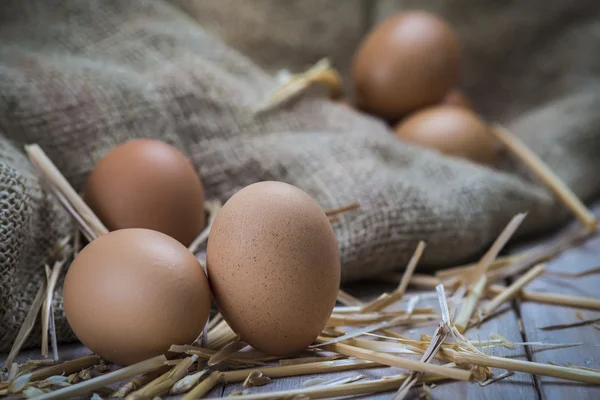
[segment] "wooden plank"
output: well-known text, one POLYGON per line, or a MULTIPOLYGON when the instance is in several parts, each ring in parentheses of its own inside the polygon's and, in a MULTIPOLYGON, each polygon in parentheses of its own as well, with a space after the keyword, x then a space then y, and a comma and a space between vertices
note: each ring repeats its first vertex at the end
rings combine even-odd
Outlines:
MULTIPOLYGON (((551 350, 540 348, 532 349, 531 357, 535 362, 563 364, 567 362, 589 368, 600 369, 600 332, 590 325, 566 329, 546 331, 539 329, 547 326, 572 323, 580 321, 574 308, 524 302, 519 306, 526 336, 529 341, 539 341, 555 343, 566 343, 583 342, 583 346, 551 350)), ((540 277, 532 282, 527 289, 577 296, 600 298, 600 275, 591 275, 579 278, 569 278, 554 276, 548 274, 540 277)), ((582 272, 600 265, 600 237, 595 237, 578 247, 564 252, 547 264, 547 271, 575 273, 582 272)), ((563 381, 555 378, 537 377, 542 399, 600 399, 600 387, 563 381)), ((600 318, 600 312, 581 310, 585 318, 600 318)))
MULTIPOLYGON (((445 385, 441 385, 439 398, 449 398, 500 399, 510 398, 515 399, 534 399, 538 397, 534 385, 533 375, 524 373, 516 373, 509 377, 482 388, 479 383, 452 382, 445 385)), ((465 335, 469 340, 481 340, 490 339, 491 334, 498 334, 513 342, 521 342, 522 338, 517 323, 517 316, 510 304, 500 307, 498 316, 485 322, 477 329, 469 329, 465 335)), ((508 349, 504 347, 496 347, 483 351, 487 354, 497 356, 526 360, 527 356, 524 347, 520 346, 514 349, 508 349)), ((494 369, 494 375, 498 376, 506 371, 494 369)))
MULTIPOLYGON (((513 376, 485 387, 481 387, 477 382, 452 382, 440 383, 431 389, 431 397, 436 398, 471 398, 497 400, 507 398, 522 398, 533 399, 537 398, 531 374, 518 373, 513 376)), ((293 377, 274 380, 271 384, 262 387, 247 389, 252 393, 262 393, 301 388, 304 381, 318 377, 330 380, 360 374, 366 375, 364 379, 376 379, 384 376, 402 373, 407 371, 395 368, 383 368, 360 371, 349 371, 341 373, 302 377, 293 377)), ((486 322, 478 329, 472 329, 468 331, 466 336, 470 339, 475 340, 479 339, 484 340, 494 333, 499 334, 514 342, 521 342, 522 338, 517 324, 517 317, 513 309, 509 305, 504 307, 497 317, 486 322)), ((348 292, 364 301, 368 301, 376 297, 384 291, 392 291, 395 286, 363 282, 345 288, 348 292)), ((413 339, 418 339, 421 333, 433 334, 438 322, 433 322, 416 327, 404 328, 395 328, 394 331, 413 339)), ((526 355, 523 347, 512 350, 501 347, 486 350, 487 354, 525 359, 526 355)), ((439 309, 438 301, 432 292, 421 292, 424 298, 418 302, 418 307, 432 307, 439 309)), ((226 386, 223 396, 227 396, 233 392, 243 390, 241 383, 226 386)), ((409 291, 404 300, 399 304, 397 308, 406 309, 408 298, 420 292, 409 291)), ((389 399, 392 392, 363 397, 371 399, 389 399)), ((422 389, 417 385, 413 394, 418 394, 408 398, 415 398, 422 389)), ((499 374, 504 371, 494 371, 499 374)))
MULTIPOLYGON (((519 399, 523 398, 530 399, 537 398, 532 375, 523 373, 517 373, 512 376, 482 388, 478 382, 450 382, 438 385, 430 391, 433 398, 454 398, 459 399, 468 398, 492 400, 510 398, 519 399)), ((493 318, 486 321, 477 328, 471 328, 466 332, 465 337, 473 341, 490 339, 491 335, 498 334, 513 342, 521 342, 522 338, 518 326, 516 314, 510 303, 501 306, 493 318)), ((526 353, 524 347, 518 347, 514 349, 508 349, 504 347, 494 347, 483 350, 486 354, 519 359, 526 359, 526 353)), ((431 324, 429 328, 414 328, 409 331, 407 336, 416 339, 424 330, 432 332, 436 324, 431 324)), ((438 308, 436 299, 430 299, 418 304, 438 308)), ((494 370, 495 375, 503 374, 503 370, 494 370)))

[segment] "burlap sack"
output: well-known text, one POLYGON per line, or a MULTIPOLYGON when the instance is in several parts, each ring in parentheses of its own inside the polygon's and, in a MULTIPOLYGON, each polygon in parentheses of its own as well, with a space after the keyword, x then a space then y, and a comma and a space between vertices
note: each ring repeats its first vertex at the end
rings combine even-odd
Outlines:
MULTIPOLYGON (((391 136, 384 123, 322 99, 302 98, 268 114, 254 115, 251 110, 273 88, 274 80, 253 63, 202 29, 201 24, 178 6, 162 1, 15 1, 4 1, 0 14, 0 247, 0 350, 8 349, 44 276, 43 263, 56 240, 71 232, 73 227, 54 199, 46 194, 21 151, 23 144, 38 142, 77 190, 81 189, 93 165, 112 147, 134 137, 153 137, 172 143, 188 155, 204 180, 207 198, 225 200, 242 187, 258 180, 282 180, 303 188, 325 208, 360 200, 362 210, 343 215, 335 228, 340 247, 344 280, 356 280, 404 265, 420 238, 429 244, 422 263, 436 267, 460 262, 480 254, 516 212, 531 211, 521 234, 546 230, 565 220, 567 215, 545 189, 518 172, 518 164, 510 164, 511 173, 487 168, 401 143, 391 136)), ((480 90, 507 102, 479 103, 494 116, 512 116, 502 120, 525 139, 585 200, 598 192, 597 156, 600 145, 596 131, 600 92, 591 80, 568 74, 570 64, 564 61, 562 71, 570 76, 553 102, 544 97, 529 108, 521 97, 509 102, 508 91, 501 79, 489 79, 490 87, 480 90), (523 107, 519 112, 513 111, 515 101, 523 107)), ((354 26, 340 14, 347 8, 332 0, 340 9, 330 14, 330 23, 313 24, 322 17, 320 8, 297 17, 297 32, 305 32, 306 58, 295 62, 308 64, 337 51, 328 45, 315 52, 310 50, 316 41, 314 26, 354 26)), ((287 2, 248 2, 257 6, 235 15, 234 2, 198 1, 199 9, 214 10, 227 6, 239 31, 250 17, 257 21, 269 11, 259 6, 287 7, 291 16, 299 8, 287 2)), ((58 290, 55 304, 60 340, 70 340, 58 290)), ((536 63, 519 64, 519 79, 537 81, 536 63)), ((583 53, 593 48, 592 41, 581 34, 569 46, 583 53)), ((293 60, 283 53, 277 58, 264 56, 264 60, 277 60, 280 67, 293 60)), ((574 17, 570 13, 564 32, 574 32, 574 17)), ((528 88, 545 93, 557 93, 560 83, 555 83, 556 92, 548 92, 546 86, 528 88)), ((580 62, 593 71, 593 55, 580 62)), ((527 83, 522 83, 515 96, 526 94, 527 83)), ((326 3, 302 0, 293 4, 326 3)), ((491 70, 492 76, 501 76, 503 71, 491 70)), ((262 49, 260 37, 254 46, 262 49)), ((326 28, 317 38, 325 39, 326 28)), ((34 332, 31 344, 40 336, 34 332)), ((587 18, 581 26, 592 25, 587 18)), ((531 49, 539 44, 531 39, 531 49)), ((341 31, 335 37, 347 38, 341 31)))
MULTIPOLYGON (((281 69, 303 70, 325 56, 345 75, 349 72, 350 62, 354 49, 370 26, 376 10, 376 1, 366 0, 303 0, 299 1, 265 0, 240 1, 236 0, 207 1, 187 0, 170 0, 187 12, 204 28, 212 32, 255 62, 268 72, 275 72, 281 69)), ((346 88, 351 89, 347 83, 346 88)))

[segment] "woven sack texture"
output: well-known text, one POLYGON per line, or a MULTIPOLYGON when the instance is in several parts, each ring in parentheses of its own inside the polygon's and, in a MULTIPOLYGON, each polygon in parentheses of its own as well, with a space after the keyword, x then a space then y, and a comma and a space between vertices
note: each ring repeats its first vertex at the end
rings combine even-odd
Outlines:
MULTIPOLYGON (((247 184, 262 180, 282 180, 308 191, 324 208, 360 201, 362 209, 341 215, 334 227, 340 248, 344 281, 356 280, 404 266, 419 240, 428 242, 422 265, 435 268, 459 263, 481 254, 516 212, 530 211, 520 235, 542 232, 564 222, 568 215, 552 196, 515 161, 506 159, 498 168, 487 168, 396 141, 383 122, 320 98, 304 96, 270 112, 256 115, 253 111, 277 83, 263 67, 273 71, 282 67, 299 70, 327 55, 346 72, 355 46, 370 23, 402 6, 392 2, 330 1, 226 1, 168 2, 159 0, 86 2, 71 0, 58 2, 6 0, 0 10, 0 351, 8 350, 45 276, 43 265, 56 241, 73 232, 73 223, 47 191, 22 152, 23 144, 38 143, 77 190, 81 190, 92 167, 109 149, 132 138, 149 137, 172 143, 190 158, 203 179, 207 198, 225 200, 247 184)), ((487 10, 478 1, 451 1, 466 10, 463 15, 440 0, 422 3, 451 19, 465 40, 466 70, 463 87, 486 116, 503 123, 519 135, 585 200, 593 199, 600 187, 598 172, 600 91, 595 76, 600 59, 593 50, 600 26, 594 17, 599 6, 592 2, 542 2, 526 31, 522 4, 501 5, 493 1, 487 10)), ((59 285, 55 298, 57 331, 62 342, 73 339, 64 316, 59 285)), ((37 327, 28 345, 36 344, 40 335, 37 327)))

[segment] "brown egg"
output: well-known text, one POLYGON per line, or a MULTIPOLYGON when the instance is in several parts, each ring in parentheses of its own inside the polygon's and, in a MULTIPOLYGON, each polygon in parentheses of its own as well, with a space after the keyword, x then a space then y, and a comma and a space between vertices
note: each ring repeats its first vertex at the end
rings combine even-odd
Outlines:
POLYGON ((394 129, 397 136, 405 141, 438 150, 443 153, 468 159, 480 163, 492 163, 496 156, 496 147, 492 136, 488 131, 486 123, 470 110, 454 106, 435 106, 416 112, 400 122, 394 129))
POLYGON ((423 107, 439 103, 448 91, 459 83, 461 62, 461 45, 455 32, 445 21, 434 15, 423 11, 408 11, 393 15, 375 27, 364 40, 358 49, 354 57, 352 74, 355 92, 355 99, 358 107, 374 115, 391 120, 397 119, 410 112, 423 107))
POLYGON ((207 267, 210 285, 219 310, 232 329, 245 341, 257 349, 270 354, 280 355, 298 352, 310 345, 326 325, 335 304, 340 282, 340 262, 338 246, 330 222, 315 200, 298 188, 281 182, 260 182, 244 188, 229 199, 215 220, 209 238, 207 252, 207 267))
POLYGON ((159 232, 143 229, 126 229, 112 232, 95 239, 78 254, 69 268, 64 285, 64 304, 67 320, 76 336, 91 350, 106 360, 123 365, 128 365, 166 352, 172 344, 191 344, 202 331, 210 312, 210 291, 206 276, 198 260, 178 241, 159 232))
POLYGON ((442 105, 445 105, 461 107, 471 110, 475 109, 474 108, 471 102, 463 93, 456 89, 454 89, 449 92, 446 95, 442 100, 442 105))
POLYGON ((125 143, 108 152, 97 164, 88 179, 85 190, 84 199, 103 222, 109 230, 129 228, 145 228, 162 232, 178 240, 185 245, 189 245, 202 230, 205 224, 204 199, 204 189, 199 177, 189 160, 174 147, 160 141, 147 139, 137 139, 125 143))

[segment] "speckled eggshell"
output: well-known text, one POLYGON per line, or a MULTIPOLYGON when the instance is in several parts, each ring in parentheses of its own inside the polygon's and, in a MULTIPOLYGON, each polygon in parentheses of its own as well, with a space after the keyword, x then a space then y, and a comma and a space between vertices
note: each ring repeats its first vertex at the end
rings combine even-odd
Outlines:
POLYGON ((84 199, 107 227, 110 230, 130 228, 144 228, 159 231, 173 237, 187 247, 197 236, 205 226, 204 193, 203 185, 191 163, 178 149, 160 141, 148 139, 135 139, 118 146, 107 153, 97 164, 89 177, 85 188, 84 199))
POLYGON ((279 355, 295 353, 308 347, 324 328, 333 309, 339 288, 341 271, 338 246, 330 222, 316 201, 299 188, 280 182, 260 182, 246 187, 230 198, 219 213, 211 230, 207 251, 207 267, 210 285, 216 302, 224 318, 235 332, 245 341, 257 349, 270 354, 279 355))
POLYGON ((207 278, 198 260, 178 241, 162 233, 144 229, 126 229, 115 231, 99 237, 86 246, 76 257, 69 268, 64 285, 64 306, 67 320, 76 336, 91 350, 106 360, 122 365, 129 365, 165 353, 172 344, 191 344, 202 331, 210 311, 210 292, 207 278))

